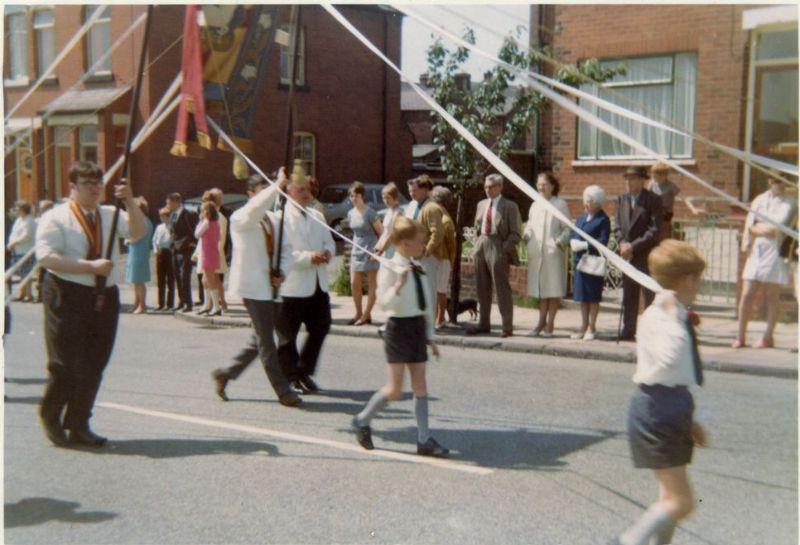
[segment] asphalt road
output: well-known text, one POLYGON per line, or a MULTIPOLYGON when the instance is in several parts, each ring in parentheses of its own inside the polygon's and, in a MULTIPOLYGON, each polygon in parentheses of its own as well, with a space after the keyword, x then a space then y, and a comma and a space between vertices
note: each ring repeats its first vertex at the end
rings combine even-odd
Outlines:
MULTIPOLYGON (((441 361, 429 365, 432 425, 436 437, 454 452, 444 464, 413 456, 415 432, 411 398, 393 403, 373 425, 377 451, 361 451, 348 429, 349 420, 385 378, 382 348, 377 340, 331 337, 326 344, 318 378, 326 395, 307 397, 302 410, 280 407, 257 363, 228 388, 230 403, 216 400, 209 374, 212 369, 226 363, 246 339, 247 330, 203 329, 167 316, 123 316, 113 359, 108 367, 93 421, 95 430, 112 438, 112 445, 97 453, 53 448, 38 426, 37 407, 46 378, 39 306, 14 304, 13 329, 5 348, 4 513, 5 543, 77 543, 299 543, 602 544, 633 521, 658 493, 650 472, 632 469, 623 424, 634 368, 603 362, 446 348, 441 361)), ((675 544, 794 545, 798 539, 797 381, 708 372, 707 384, 696 398, 713 446, 697 452, 690 470, 698 502, 697 512, 677 530, 675 544)))

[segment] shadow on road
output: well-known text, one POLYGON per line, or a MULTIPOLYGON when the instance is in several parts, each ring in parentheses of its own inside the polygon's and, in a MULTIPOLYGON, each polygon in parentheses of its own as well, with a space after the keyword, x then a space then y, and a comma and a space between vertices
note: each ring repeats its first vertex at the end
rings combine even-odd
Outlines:
POLYGON ((271 456, 280 456, 278 448, 272 444, 260 442, 234 440, 170 439, 135 439, 131 440, 112 440, 107 447, 97 450, 85 451, 105 455, 142 456, 154 459, 175 458, 194 456, 225 454, 245 455, 257 453, 265 453, 271 456))
POLYGON ((49 380, 45 378, 6 378, 5 382, 10 384, 27 385, 35 385, 46 384, 49 380))
POLYGON ((9 397, 8 396, 4 397, 4 403, 9 403, 26 404, 37 405, 41 404, 42 396, 37 396, 15 397, 9 397))
POLYGON ((37 525, 52 521, 60 521, 70 523, 97 523, 106 521, 117 517, 117 513, 102 511, 78 511, 81 504, 77 502, 40 497, 22 499, 16 503, 5 503, 4 508, 4 525, 6 529, 18 527, 37 525))
MULTIPOLYGON (((451 459, 471 461, 483 467, 503 469, 528 469, 555 468, 568 465, 562 458, 570 454, 615 436, 615 432, 580 433, 531 431, 527 429, 506 430, 452 429, 432 430, 436 438, 439 442, 451 449, 451 459)), ((373 435, 383 440, 415 444, 417 435, 416 426, 385 431, 373 428, 373 435)))

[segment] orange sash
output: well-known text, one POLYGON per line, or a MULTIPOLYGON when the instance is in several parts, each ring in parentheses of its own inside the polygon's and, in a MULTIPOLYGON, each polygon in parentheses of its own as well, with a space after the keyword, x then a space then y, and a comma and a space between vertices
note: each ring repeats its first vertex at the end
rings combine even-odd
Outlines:
POLYGON ((271 262, 273 258, 274 246, 274 229, 271 221, 269 217, 265 217, 260 223, 264 236, 267 254, 271 262))
POLYGON ((100 208, 96 208, 95 216, 94 229, 80 206, 72 199, 69 205, 78 222, 81 226, 89 242, 89 250, 87 255, 87 259, 99 259, 102 255, 102 222, 100 214, 100 208))

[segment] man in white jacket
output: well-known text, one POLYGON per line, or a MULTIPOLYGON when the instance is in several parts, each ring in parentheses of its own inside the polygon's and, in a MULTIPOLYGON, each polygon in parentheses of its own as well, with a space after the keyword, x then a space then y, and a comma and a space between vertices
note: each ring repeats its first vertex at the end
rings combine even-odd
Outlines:
POLYGON ((292 175, 288 190, 292 202, 287 202, 285 209, 284 238, 290 242, 293 252, 293 264, 282 287, 283 300, 277 320, 276 327, 278 335, 278 353, 282 371, 295 388, 303 393, 317 393, 320 389, 312 378, 316 368, 320 352, 331 325, 331 316, 327 265, 335 252, 335 245, 330 232, 326 227, 323 215, 311 205, 314 199, 302 167, 298 165, 292 175), (301 324, 305 325, 308 335, 300 351, 297 347, 297 337, 301 324))
POLYGON ((229 291, 241 297, 251 319, 254 331, 248 346, 237 355, 232 366, 215 370, 212 375, 217 395, 224 401, 228 400, 225 390, 228 380, 234 380, 258 357, 261 361, 270 383, 282 405, 292 407, 299 405, 301 401, 280 368, 274 337, 275 296, 273 288, 279 287, 285 278, 282 271, 291 269, 293 259, 291 242, 285 237, 281 249, 281 273, 277 276, 273 275, 273 260, 276 256, 277 238, 277 220, 272 212, 278 193, 278 187, 285 188, 287 181, 283 167, 276 183, 268 187, 266 181, 258 175, 251 176, 247 182, 249 199, 246 205, 234 212, 230 219, 230 230, 233 248, 229 280, 229 291))

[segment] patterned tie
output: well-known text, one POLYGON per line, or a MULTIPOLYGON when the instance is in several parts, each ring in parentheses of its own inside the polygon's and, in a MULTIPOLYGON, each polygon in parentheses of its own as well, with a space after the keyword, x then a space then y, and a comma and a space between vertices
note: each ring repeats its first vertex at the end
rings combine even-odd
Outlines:
POLYGON ((490 199, 487 212, 485 216, 484 233, 486 236, 491 235, 493 218, 492 215, 492 202, 490 199))
POLYGON ((695 329, 692 320, 691 313, 687 312, 685 323, 689 333, 692 346, 692 357, 695 377, 697 385, 703 385, 703 377, 702 364, 699 352, 697 339, 695 329))
POLYGON ((426 305, 421 277, 422 273, 422 268, 420 265, 412 263, 412 273, 414 278, 416 290, 418 306, 419 306, 420 310, 426 310, 426 305))
POLYGON ((90 227, 93 233, 96 229, 95 216, 95 212, 88 212, 85 216, 90 227))

